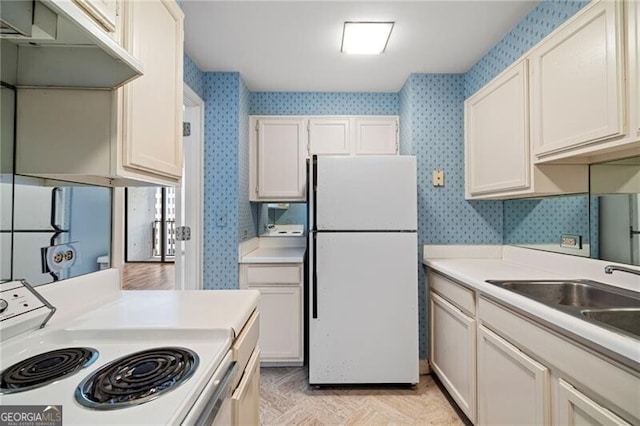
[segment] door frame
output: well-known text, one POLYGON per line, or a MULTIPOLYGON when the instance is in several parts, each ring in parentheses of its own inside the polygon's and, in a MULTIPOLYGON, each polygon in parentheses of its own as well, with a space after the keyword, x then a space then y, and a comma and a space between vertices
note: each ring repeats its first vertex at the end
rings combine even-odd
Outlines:
MULTIPOLYGON (((184 192, 179 195, 184 198, 185 209, 188 213, 184 220, 192 229, 191 238, 189 242, 191 255, 186 258, 186 264, 179 266, 185 268, 182 281, 178 279, 179 269, 178 263, 176 263, 176 289, 187 290, 198 290, 203 288, 202 275, 203 233, 203 205, 204 187, 203 180, 204 136, 204 100, 185 83, 183 83, 183 107, 193 109, 195 119, 199 122, 191 124, 193 150, 183 146, 184 170, 183 182, 187 182, 189 186, 184 188, 184 192)), ((180 212, 181 216, 185 213, 180 212)))

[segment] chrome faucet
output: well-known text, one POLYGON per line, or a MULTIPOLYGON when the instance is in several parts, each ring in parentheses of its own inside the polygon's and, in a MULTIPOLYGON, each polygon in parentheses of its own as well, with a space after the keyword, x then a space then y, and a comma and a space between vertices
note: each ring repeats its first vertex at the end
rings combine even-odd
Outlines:
POLYGON ((640 275, 640 270, 633 269, 625 267, 613 265, 609 265, 605 266, 604 271, 607 274, 611 274, 615 271, 625 272, 631 274, 640 275))

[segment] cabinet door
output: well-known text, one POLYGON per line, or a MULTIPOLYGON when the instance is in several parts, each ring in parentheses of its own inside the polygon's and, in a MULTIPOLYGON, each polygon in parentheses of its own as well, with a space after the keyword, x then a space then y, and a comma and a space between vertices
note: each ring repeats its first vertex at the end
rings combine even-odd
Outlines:
POLYGON ((309 155, 348 155, 350 152, 350 120, 347 118, 311 118, 309 121, 309 155))
POLYGON ((592 425, 613 426, 630 425, 628 423, 595 402, 578 391, 568 383, 559 378, 556 389, 556 408, 555 412, 556 416, 555 421, 555 425, 592 425))
POLYGON ((356 119, 356 128, 355 155, 389 155, 398 153, 398 121, 397 117, 383 118, 366 118, 362 117, 356 119))
POLYGON ((636 138, 640 137, 640 5, 638 1, 630 1, 626 3, 628 10, 628 16, 629 46, 628 52, 629 72, 629 83, 630 95, 635 97, 630 100, 632 109, 632 113, 636 120, 632 120, 632 131, 636 138))
POLYGON ((478 390, 478 419, 480 425, 495 425, 500 424, 521 425, 528 424, 545 425, 550 424, 550 397, 549 370, 520 351, 517 348, 483 326, 479 327, 477 352, 478 390))
POLYGON ((624 117, 622 88, 624 80, 622 53, 620 12, 622 1, 601 1, 590 6, 583 14, 539 46, 531 55, 532 134, 535 154, 539 157, 576 148, 623 134, 623 121, 624 117))
POLYGON ((115 33, 116 29, 118 10, 118 0, 74 0, 83 8, 101 25, 109 32, 115 33))
POLYGON ((183 13, 173 0, 160 1, 133 1, 128 3, 127 32, 127 45, 134 56, 144 64, 144 75, 124 86, 123 126, 124 167, 180 179, 182 172, 182 106, 183 26, 183 13))
POLYGON ((232 395, 232 425, 236 426, 253 425, 259 425, 259 406, 260 394, 259 390, 260 382, 260 348, 256 347, 245 369, 241 380, 237 388, 232 395))
POLYGON ((256 165, 257 178, 255 192, 257 196, 256 200, 304 200, 306 187, 305 162, 305 149, 306 145, 304 137, 305 133, 304 128, 305 123, 303 119, 259 119, 257 129, 257 161, 256 165))
POLYGON ((430 344, 431 348, 430 361, 433 368, 442 382, 458 405, 471 421, 475 422, 475 392, 476 386, 475 327, 476 321, 436 294, 431 291, 430 296, 430 344))
POLYGON ((260 333, 259 342, 261 349, 261 361, 302 361, 302 295, 300 286, 271 286, 248 286, 249 289, 259 290, 261 296, 259 301, 260 321, 260 333))
POLYGON ((477 195, 510 190, 527 189, 530 185, 530 170, 528 112, 527 79, 527 61, 525 60, 506 71, 465 102, 465 164, 467 197, 477 195))

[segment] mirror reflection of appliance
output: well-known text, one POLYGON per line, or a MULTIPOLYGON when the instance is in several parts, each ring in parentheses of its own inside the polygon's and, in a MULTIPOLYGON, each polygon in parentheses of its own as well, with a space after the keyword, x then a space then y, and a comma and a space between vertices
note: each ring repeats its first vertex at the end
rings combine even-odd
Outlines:
POLYGON ((71 188, 65 187, 50 187, 38 185, 38 179, 16 177, 16 184, 14 189, 13 260, 13 277, 25 279, 33 285, 39 285, 68 278, 69 270, 43 272, 41 268, 42 248, 50 246, 69 242, 69 224, 70 220, 69 203, 69 192, 71 188))

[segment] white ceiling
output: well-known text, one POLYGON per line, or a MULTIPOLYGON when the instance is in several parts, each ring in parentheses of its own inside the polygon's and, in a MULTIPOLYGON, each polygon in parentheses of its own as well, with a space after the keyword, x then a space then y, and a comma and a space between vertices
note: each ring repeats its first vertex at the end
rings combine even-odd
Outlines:
POLYGON ((395 92, 400 90, 410 73, 462 73, 468 70, 536 5, 538 1, 403 1, 221 1, 185 0, 183 7, 185 14, 185 50, 201 71, 238 71, 251 91, 366 91, 395 92), (385 54, 371 56, 344 55, 340 51, 343 22, 348 21, 396 21, 385 54))

